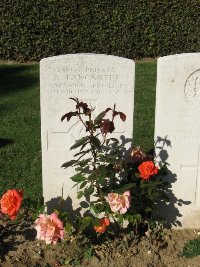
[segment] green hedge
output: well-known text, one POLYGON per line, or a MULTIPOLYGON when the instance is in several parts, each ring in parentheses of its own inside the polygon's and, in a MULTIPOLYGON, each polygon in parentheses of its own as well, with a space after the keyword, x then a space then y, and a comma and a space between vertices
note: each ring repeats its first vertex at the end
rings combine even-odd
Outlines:
POLYGON ((45 57, 61 54, 86 52, 110 54, 132 58, 156 57, 171 54, 186 52, 195 52, 200 51, 200 0, 87 0, 0 0, 0 60, 7 60, 27 61, 38 60, 45 57))

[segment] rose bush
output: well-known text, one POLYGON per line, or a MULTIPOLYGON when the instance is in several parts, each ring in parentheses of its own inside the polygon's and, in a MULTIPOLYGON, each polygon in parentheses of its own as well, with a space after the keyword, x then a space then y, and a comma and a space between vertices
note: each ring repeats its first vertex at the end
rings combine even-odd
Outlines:
MULTIPOLYGON (((151 155, 145 153, 139 146, 132 149, 131 153, 127 154, 123 145, 115 138, 109 136, 115 129, 114 121, 117 116, 124 122, 126 119, 126 115, 120 111, 116 111, 116 104, 113 108, 107 108, 96 117, 93 117, 94 108, 89 108, 87 104, 75 98, 71 99, 76 102, 76 110, 69 112, 62 116, 61 121, 65 119, 69 121, 74 117, 80 122, 85 129, 86 136, 78 140, 71 146, 70 150, 81 149, 74 154, 75 159, 65 162, 61 167, 66 168, 73 167, 77 173, 71 177, 78 189, 77 199, 81 199, 84 195, 88 205, 83 214, 72 219, 67 212, 59 213, 59 220, 57 210, 50 215, 44 214, 44 206, 37 209, 34 226, 37 232, 36 239, 45 241, 46 243, 55 245, 58 241, 64 239, 64 232, 70 235, 86 231, 88 227, 92 227, 93 233, 102 234, 109 230, 108 233, 119 234, 126 223, 129 232, 137 232, 139 223, 146 233, 151 232, 144 227, 151 225, 149 222, 153 219, 152 213, 158 205, 159 201, 167 202, 168 201, 165 191, 166 182, 163 182, 161 175, 162 165, 158 168, 155 164, 151 155)), ((8 216, 11 220, 15 219, 20 209, 23 197, 22 190, 13 189, 7 191, 0 200, 0 207, 1 213, 8 216)), ((0 213, 0 220, 3 218, 0 213)))
MULTIPOLYGON (((88 104, 78 100, 78 98, 71 98, 75 103, 75 110, 69 112, 62 116, 61 121, 75 119, 76 123, 80 123, 85 131, 85 136, 75 141, 70 150, 77 149, 73 159, 64 163, 61 167, 66 168, 73 167, 76 172, 70 179, 77 185, 78 190, 77 199, 85 197, 88 204, 86 215, 79 218, 75 224, 75 228, 83 231, 91 224, 96 227, 94 232, 103 233, 107 230, 105 219, 99 219, 103 216, 108 219, 111 225, 115 223, 117 227, 110 227, 111 231, 123 227, 125 220, 129 228, 134 230, 138 228, 138 224, 145 223, 152 218, 152 212, 158 204, 158 200, 167 201, 164 189, 165 184, 162 180, 159 168, 155 166, 152 156, 147 154, 139 147, 133 148, 129 156, 125 150, 124 145, 115 138, 109 137, 115 129, 115 122, 116 118, 121 119, 124 123, 126 120, 126 115, 120 111, 116 111, 116 105, 112 108, 108 107, 97 115, 99 116, 94 117, 94 108, 88 106, 88 104), (94 200, 88 202, 91 196, 95 196, 94 200), (95 223, 99 220, 99 225, 95 223)), ((69 233, 71 231, 68 224, 69 233)))

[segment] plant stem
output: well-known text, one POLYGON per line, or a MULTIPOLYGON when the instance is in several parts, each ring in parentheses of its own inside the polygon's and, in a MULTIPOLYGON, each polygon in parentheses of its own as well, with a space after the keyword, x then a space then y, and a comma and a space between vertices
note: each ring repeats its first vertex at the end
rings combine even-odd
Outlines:
POLYGON ((89 130, 90 136, 91 137, 89 142, 91 149, 91 151, 93 159, 92 166, 93 164, 93 171, 97 172, 96 173, 96 177, 94 182, 96 183, 95 186, 100 199, 103 204, 105 201, 104 197, 102 193, 100 185, 98 181, 98 172, 96 164, 97 164, 97 152, 95 148, 95 147, 91 141, 91 140, 94 136, 94 131, 93 122, 91 117, 91 113, 88 114, 89 120, 89 128, 83 120, 81 116, 80 108, 79 107, 78 114, 79 120, 81 121, 84 126, 86 130, 89 130))

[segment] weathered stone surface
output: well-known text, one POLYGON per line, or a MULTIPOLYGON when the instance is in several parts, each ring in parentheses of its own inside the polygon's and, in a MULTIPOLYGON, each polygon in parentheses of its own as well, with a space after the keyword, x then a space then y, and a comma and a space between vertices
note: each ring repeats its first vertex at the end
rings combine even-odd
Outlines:
POLYGON ((78 188, 72 188, 74 184, 69 177, 73 174, 73 170, 61 168, 61 164, 73 158, 73 152, 69 148, 75 141, 84 135, 81 124, 75 124, 76 120, 71 119, 69 123, 65 121, 61 123, 61 118, 65 113, 75 110, 75 106, 73 101, 68 98, 73 97, 77 97, 81 100, 86 102, 95 107, 96 115, 108 107, 113 107, 115 102, 117 105, 117 109, 123 112, 127 115, 127 119, 125 123, 120 120, 116 120, 116 132, 113 134, 117 137, 123 135, 127 138, 132 138, 134 99, 135 64, 132 60, 108 55, 86 54, 74 54, 52 57, 41 60, 40 67, 41 95, 41 124, 42 148, 43 193, 45 201, 49 207, 54 207, 58 205, 58 201, 57 197, 61 196, 65 199, 69 196, 67 203, 68 207, 72 204, 70 202, 72 198, 74 208, 77 207, 76 194, 78 188))
POLYGON ((156 111, 155 134, 155 140, 162 139, 168 139, 167 143, 163 141, 158 142, 156 152, 159 160, 170 163, 169 168, 172 173, 167 177, 172 186, 171 203, 167 209, 163 213, 170 223, 177 219, 182 225, 182 227, 200 227, 200 53, 192 53, 190 54, 183 54, 163 57, 158 59, 157 76, 156 111), (178 200, 179 204, 174 204, 178 200))

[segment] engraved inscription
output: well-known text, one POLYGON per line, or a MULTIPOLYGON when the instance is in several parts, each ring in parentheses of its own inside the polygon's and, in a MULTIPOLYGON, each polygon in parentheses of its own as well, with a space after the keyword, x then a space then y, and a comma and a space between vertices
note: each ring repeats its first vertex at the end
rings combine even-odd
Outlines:
POLYGON ((187 100, 192 106, 196 107, 200 107, 200 70, 197 70, 191 74, 188 78, 185 84, 185 88, 184 93, 185 91, 185 96, 187 100))
POLYGON ((133 95, 133 90, 130 88, 128 83, 123 79, 121 74, 118 70, 113 67, 106 67, 108 68, 88 66, 75 67, 68 65, 59 66, 55 65, 56 66, 46 67, 49 73, 48 78, 44 84, 43 83, 44 92, 49 95, 64 95, 79 94, 83 95, 87 94, 96 95, 108 94, 123 95, 133 95))

